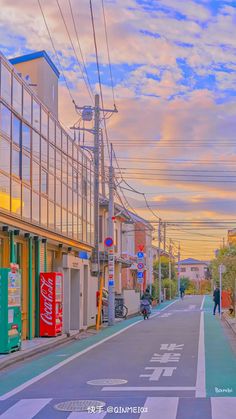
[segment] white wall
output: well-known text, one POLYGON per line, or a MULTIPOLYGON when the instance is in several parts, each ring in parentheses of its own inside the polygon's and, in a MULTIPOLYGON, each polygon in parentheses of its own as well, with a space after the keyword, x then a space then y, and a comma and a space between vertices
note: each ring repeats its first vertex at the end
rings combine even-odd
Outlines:
POLYGON ((90 272, 89 275, 89 284, 88 303, 88 327, 96 324, 96 317, 97 313, 96 300, 96 293, 98 289, 97 282, 97 278, 95 277, 90 276, 90 272))
POLYGON ((126 305, 128 309, 128 315, 138 313, 140 308, 140 293, 133 290, 123 290, 124 300, 124 305, 126 305))

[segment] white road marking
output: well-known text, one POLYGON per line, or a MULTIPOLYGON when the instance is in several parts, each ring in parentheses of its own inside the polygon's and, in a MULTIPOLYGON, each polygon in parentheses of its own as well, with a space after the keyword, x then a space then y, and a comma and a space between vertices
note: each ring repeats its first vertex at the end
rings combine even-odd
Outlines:
MULTIPOLYGON (((65 360, 50 368, 42 373, 27 381, 10 391, 1 396, 0 397, 0 401, 5 400, 20 392, 26 388, 39 381, 65 365, 66 365, 75 359, 81 356, 95 348, 99 346, 124 332, 142 322, 144 320, 138 320, 138 321, 130 325, 97 343, 92 345, 84 350, 76 353, 65 360)), ((172 305, 179 301, 175 300, 167 306, 162 309, 157 313, 150 316, 151 319, 159 315, 160 312, 168 309, 172 305)))
POLYGON ((182 350, 184 346, 184 344, 180 344, 178 345, 174 343, 170 343, 172 344, 161 344, 161 346, 160 350, 162 350, 173 351, 171 352, 178 350, 182 350))
POLYGON ((196 307, 196 305, 189 305, 188 309, 191 310, 195 309, 196 307))
POLYGON ((171 377, 173 374, 173 372, 178 368, 174 367, 146 367, 145 370, 152 370, 154 371, 150 374, 142 374, 138 377, 148 378, 149 376, 149 381, 160 381, 158 380, 162 377, 161 376, 167 377, 171 377))
POLYGON ((22 399, 15 404, 2 414, 0 416, 1 419, 13 419, 20 418, 29 419, 33 418, 36 414, 40 412, 40 410, 44 408, 52 399, 22 399))
POLYGON ((214 398, 215 397, 211 398, 211 403, 212 419, 232 419, 235 414, 236 410, 236 398, 234 397, 224 397, 214 398))
POLYGON ((198 357, 197 370, 196 391, 196 397, 206 397, 206 393, 205 362, 205 352, 204 331, 204 313, 203 311, 201 312, 200 323, 199 337, 198 350, 198 357))
POLYGON ((88 417, 96 419, 102 419, 106 416, 107 412, 98 413, 80 412, 73 412, 66 418, 69 419, 87 419, 88 417))
POLYGON ((144 406, 147 410, 147 411, 141 414, 139 418, 140 419, 151 419, 155 418, 166 419, 176 419, 179 398, 177 397, 148 397, 146 401, 144 406))
POLYGON ((117 392, 139 391, 141 392, 162 391, 195 391, 196 389, 196 387, 187 387, 173 386, 167 387, 169 386, 148 386, 138 387, 132 386, 134 387, 104 387, 103 386, 102 391, 117 392))
POLYGON ((181 355, 180 353, 172 353, 168 352, 161 355, 156 353, 155 352, 151 359, 150 362, 166 363, 171 362, 179 362, 181 355))
POLYGON ((204 295, 200 309, 202 311, 204 306, 205 298, 205 297, 204 295))

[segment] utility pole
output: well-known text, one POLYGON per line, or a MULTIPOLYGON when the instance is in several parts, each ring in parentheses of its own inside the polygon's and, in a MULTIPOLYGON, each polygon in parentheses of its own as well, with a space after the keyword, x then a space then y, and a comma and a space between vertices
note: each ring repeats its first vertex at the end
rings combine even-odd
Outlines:
POLYGON ((162 286, 161 269, 161 248, 160 250, 161 244, 161 219, 159 219, 158 232, 158 270, 159 288, 159 304, 161 303, 162 297, 162 286))
POLYGON ((166 223, 165 221, 163 226, 164 228, 164 237, 163 241, 164 253, 166 250, 166 223))
POLYGON ((171 266, 172 258, 172 253, 171 238, 169 241, 169 272, 170 288, 170 300, 172 296, 171 282, 172 272, 171 266))
POLYGON ((115 316, 115 291, 114 268, 114 181, 113 158, 113 147, 111 143, 110 159, 109 174, 109 203, 108 226, 108 232, 109 236, 112 240, 113 245, 109 248, 108 255, 108 265, 109 269, 108 288, 108 325, 111 326, 114 324, 115 316))
POLYGON ((180 244, 179 242, 178 253, 178 293, 180 299, 180 244))

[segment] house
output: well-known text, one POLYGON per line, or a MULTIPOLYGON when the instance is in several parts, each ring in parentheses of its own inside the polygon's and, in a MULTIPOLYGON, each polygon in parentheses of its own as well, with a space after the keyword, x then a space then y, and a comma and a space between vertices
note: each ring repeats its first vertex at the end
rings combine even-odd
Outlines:
MULTIPOLYGON (((192 281, 200 281, 206 279, 208 279, 209 266, 209 262, 205 261, 198 260, 193 258, 189 258, 180 261, 180 277, 185 277, 192 281)), ((178 269, 178 264, 176 264, 176 268, 178 269)))

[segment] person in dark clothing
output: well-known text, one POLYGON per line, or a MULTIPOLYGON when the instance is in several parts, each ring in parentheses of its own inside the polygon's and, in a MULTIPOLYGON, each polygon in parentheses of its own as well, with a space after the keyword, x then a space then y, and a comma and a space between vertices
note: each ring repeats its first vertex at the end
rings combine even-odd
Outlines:
POLYGON ((215 304, 214 305, 213 314, 214 316, 217 308, 218 305, 218 311, 220 315, 220 290, 218 286, 217 286, 214 291, 213 296, 213 300, 215 304))
POLYGON ((149 288, 147 288, 141 298, 141 300, 145 300, 149 301, 150 305, 152 304, 153 299, 150 293, 150 292, 149 288))
POLYGON ((182 300, 185 294, 185 288, 182 284, 180 287, 180 294, 182 300))

